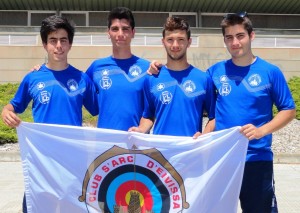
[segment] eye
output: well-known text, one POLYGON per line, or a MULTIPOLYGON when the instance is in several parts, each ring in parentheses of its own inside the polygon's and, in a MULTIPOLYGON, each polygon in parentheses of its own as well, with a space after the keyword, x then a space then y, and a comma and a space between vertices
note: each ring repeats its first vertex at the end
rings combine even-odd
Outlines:
POLYGON ((63 43, 67 43, 68 41, 68 39, 61 39, 60 42, 63 43))
POLYGON ((114 32, 116 32, 120 29, 117 27, 112 27, 110 30, 114 32))
POLYGON ((237 34, 237 39, 239 39, 239 40, 244 38, 245 36, 245 34, 239 34, 238 36, 237 34))
POLYGON ((234 38, 231 36, 226 36, 225 39, 226 41, 230 41, 234 38))
POLYGON ((57 39, 49 39, 48 43, 49 42, 51 44, 56 44, 57 43, 57 39))
POLYGON ((125 27, 121 29, 124 31, 129 31, 131 29, 129 27, 125 27))

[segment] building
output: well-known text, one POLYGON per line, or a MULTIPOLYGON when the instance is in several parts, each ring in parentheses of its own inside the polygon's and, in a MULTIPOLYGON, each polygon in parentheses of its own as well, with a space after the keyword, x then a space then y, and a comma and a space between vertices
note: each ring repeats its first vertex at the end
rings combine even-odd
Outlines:
POLYGON ((67 0, 18 0, 12 1, 0 0, 0 83, 11 82, 19 82, 34 65, 44 63, 46 59, 39 35, 39 27, 42 19, 50 15, 55 14, 66 16, 76 22, 76 32, 72 50, 69 55, 69 62, 80 69, 84 71, 94 59, 106 56, 111 53, 111 46, 106 34, 106 18, 109 10, 117 6, 126 6, 133 11, 136 21, 136 35, 133 41, 133 53, 150 60, 159 60, 163 62, 165 58, 161 43, 161 29, 166 17, 175 15, 183 17, 188 20, 192 27, 193 44, 188 53, 189 61, 200 69, 204 70, 217 61, 225 59, 229 56, 224 46, 219 24, 224 14, 242 11, 247 11, 254 23, 257 36, 254 43, 254 53, 279 66, 284 72, 287 79, 293 76, 300 76, 300 36, 300 1, 290 0, 283 1, 279 0, 254 0, 250 1, 244 0, 235 1, 223 0, 139 0, 87 0, 83 1, 67 0))

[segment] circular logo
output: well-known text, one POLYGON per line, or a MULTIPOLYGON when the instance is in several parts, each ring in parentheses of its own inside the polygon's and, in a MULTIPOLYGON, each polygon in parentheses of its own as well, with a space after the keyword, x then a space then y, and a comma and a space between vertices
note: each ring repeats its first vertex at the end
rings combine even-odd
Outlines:
POLYGON ((251 75, 248 79, 248 83, 252 86, 257 86, 261 83, 261 79, 260 75, 256 74, 251 75))
POLYGON ((135 65, 133 66, 131 66, 129 70, 129 72, 131 75, 131 76, 135 77, 139 76, 142 72, 141 68, 139 66, 135 65))
POLYGON ((183 85, 185 92, 190 93, 194 92, 196 88, 196 86, 194 82, 190 80, 186 80, 188 81, 185 81, 183 85))
POLYGON ((90 166, 86 174, 83 184, 82 191, 82 195, 78 198, 80 202, 85 202, 89 212, 139 212, 143 213, 152 212, 180 212, 185 208, 189 208, 189 203, 186 202, 185 188, 182 179, 173 167, 165 166, 169 164, 157 149, 144 150, 127 150, 115 146, 104 154, 99 156, 90 166), (128 151, 134 153, 128 154, 128 151))
POLYGON ((78 85, 76 81, 73 79, 71 79, 67 81, 67 85, 70 91, 76 91, 78 89, 78 85))

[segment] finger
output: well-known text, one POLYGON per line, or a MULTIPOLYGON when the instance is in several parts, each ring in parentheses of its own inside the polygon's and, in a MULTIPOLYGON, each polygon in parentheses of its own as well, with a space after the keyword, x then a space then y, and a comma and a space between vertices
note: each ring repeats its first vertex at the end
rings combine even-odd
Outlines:
POLYGON ((154 63, 156 67, 157 68, 162 67, 162 63, 161 63, 157 61, 157 62, 154 63))
POLYGON ((201 134, 200 132, 196 132, 193 136, 193 139, 197 139, 201 134))

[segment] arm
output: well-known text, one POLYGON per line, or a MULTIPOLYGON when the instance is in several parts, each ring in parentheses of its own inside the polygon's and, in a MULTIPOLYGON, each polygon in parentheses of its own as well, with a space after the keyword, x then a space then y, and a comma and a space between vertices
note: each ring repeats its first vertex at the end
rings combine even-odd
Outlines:
POLYGON ((285 110, 279 111, 277 115, 269 122, 262 126, 258 128, 251 124, 247 124, 243 126, 242 127, 240 131, 243 134, 250 140, 255 139, 259 139, 263 137, 268 134, 270 134, 282 128, 287 125, 290 121, 294 119, 296 115, 296 110, 294 109, 290 109, 292 110, 285 110))
POLYGON ((21 120, 16 114, 14 111, 14 108, 12 104, 7 104, 3 109, 1 114, 3 122, 8 126, 13 128, 18 126, 20 124, 21 120))
POLYGON ((129 128, 128 132, 133 132, 148 133, 152 127, 154 122, 152 121, 154 120, 142 117, 140 121, 140 123, 138 127, 133 127, 129 128))

